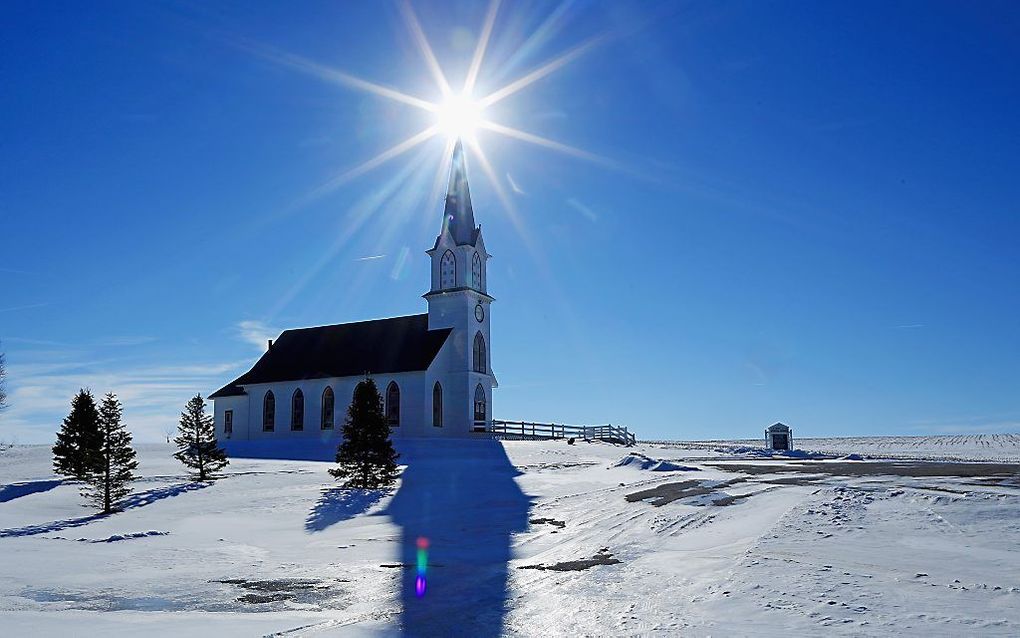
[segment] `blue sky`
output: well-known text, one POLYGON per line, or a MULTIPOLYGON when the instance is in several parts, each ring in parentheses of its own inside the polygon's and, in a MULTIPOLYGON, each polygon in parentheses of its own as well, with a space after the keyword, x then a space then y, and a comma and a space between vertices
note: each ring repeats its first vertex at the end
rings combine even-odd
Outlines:
MULTIPOLYGON (((477 86, 492 91, 585 43, 595 43, 560 68, 490 108, 492 119, 598 156, 593 161, 484 131, 478 138, 498 180, 498 190, 469 154, 473 199, 490 254, 496 417, 562 422, 627 424, 646 438, 750 438, 778 419, 803 436, 1020 431, 1020 121, 1020 11, 1014 3, 886 2, 834 3, 785 2, 606 3, 578 2, 508 2, 499 8, 477 86)), ((248 367, 281 329, 424 312, 429 248, 442 221, 440 202, 429 199, 445 141, 437 138, 333 188, 322 187, 430 124, 430 113, 303 72, 288 54, 432 101, 440 95, 397 4, 373 3, 8 3, 0 54, 0 341, 8 359, 11 407, 0 417, 0 439, 49 442, 79 385, 119 393, 137 440, 161 439, 190 395, 210 392, 248 367)), ((452 85, 461 85, 487 13, 483 2, 414 3, 413 8, 452 85)))

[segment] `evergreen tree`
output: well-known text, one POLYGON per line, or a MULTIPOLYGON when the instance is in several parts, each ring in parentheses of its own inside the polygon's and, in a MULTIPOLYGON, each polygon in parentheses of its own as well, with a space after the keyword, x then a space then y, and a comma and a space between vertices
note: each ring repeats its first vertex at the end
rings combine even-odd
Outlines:
POLYGON ((190 399, 181 415, 179 427, 179 435, 173 440, 179 451, 173 455, 186 466, 196 471, 198 481, 214 480, 216 473, 228 464, 225 451, 217 445, 213 416, 205 414, 205 403, 200 394, 190 399))
POLYGON ((109 393, 104 398, 99 408, 100 447, 98 457, 98 466, 87 478, 83 494, 106 514, 114 511, 114 506, 129 493, 128 483, 135 478, 133 471, 137 468, 136 454, 131 445, 132 438, 122 422, 122 407, 114 393, 109 393))
POLYGON ((58 474, 72 477, 78 480, 86 480, 91 473, 98 470, 98 459, 101 442, 99 423, 99 414, 91 390, 81 389, 71 402, 71 413, 64 419, 61 429, 58 433, 56 443, 52 449, 54 457, 54 471, 58 474))
POLYGON ((384 414, 382 399, 374 381, 370 377, 357 385, 343 428, 343 440, 338 449, 336 461, 340 466, 329 471, 336 479, 344 480, 347 487, 360 488, 372 488, 385 487, 393 484, 398 474, 396 460, 399 455, 395 452, 390 439, 390 430, 384 414))

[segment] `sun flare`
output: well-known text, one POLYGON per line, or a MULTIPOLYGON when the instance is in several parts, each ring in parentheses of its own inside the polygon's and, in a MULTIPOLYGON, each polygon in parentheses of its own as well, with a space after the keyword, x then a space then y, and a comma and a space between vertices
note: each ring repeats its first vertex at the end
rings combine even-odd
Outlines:
POLYGON ((475 132, 483 122, 482 113, 483 107, 480 102, 465 94, 451 95, 443 102, 437 105, 436 112, 436 124, 440 133, 446 135, 448 139, 473 139, 475 132))
MULTIPOLYGON (((608 166, 614 166, 608 160, 569 145, 497 122, 490 118, 487 109, 513 95, 575 60, 605 40, 599 35, 578 44, 522 76, 487 94, 477 96, 478 79, 502 0, 491 0, 463 86, 459 91, 452 87, 436 57, 409 0, 403 0, 399 6, 410 33, 435 83, 436 93, 445 97, 437 103, 358 77, 339 69, 329 67, 295 54, 258 47, 255 52, 276 62, 326 81, 371 94, 426 111, 432 116, 432 122, 423 130, 382 151, 375 156, 350 169, 335 176, 311 193, 308 198, 321 196, 353 178, 360 176, 434 138, 445 138, 446 158, 457 140, 462 140, 491 182, 504 206, 513 217, 512 204, 505 194, 497 171, 483 152, 476 133, 481 130, 608 166)), ((436 173, 435 188, 441 187, 443 170, 441 165, 436 173)))

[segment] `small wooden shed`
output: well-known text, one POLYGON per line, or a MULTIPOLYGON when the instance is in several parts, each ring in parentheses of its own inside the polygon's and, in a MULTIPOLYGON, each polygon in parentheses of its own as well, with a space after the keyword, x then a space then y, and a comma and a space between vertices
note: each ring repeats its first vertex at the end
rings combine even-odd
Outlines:
POLYGON ((778 422, 765 429, 765 438, 766 448, 774 450, 793 450, 792 435, 792 430, 789 426, 778 422))

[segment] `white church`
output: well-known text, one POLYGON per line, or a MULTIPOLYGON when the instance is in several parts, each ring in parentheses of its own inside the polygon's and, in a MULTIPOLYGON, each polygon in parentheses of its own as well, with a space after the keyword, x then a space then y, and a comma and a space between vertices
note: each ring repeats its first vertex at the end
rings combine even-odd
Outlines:
POLYGON ((250 370, 212 394, 217 436, 220 440, 310 439, 320 441, 341 435, 343 422, 356 385, 370 375, 382 394, 387 419, 394 437, 462 437, 487 428, 491 420, 492 389, 497 386, 490 364, 490 303, 486 273, 488 258, 480 227, 475 225, 462 144, 456 143, 441 232, 427 254, 431 257, 431 288, 424 296, 429 310, 425 314, 287 330, 269 344, 267 351, 250 370))

